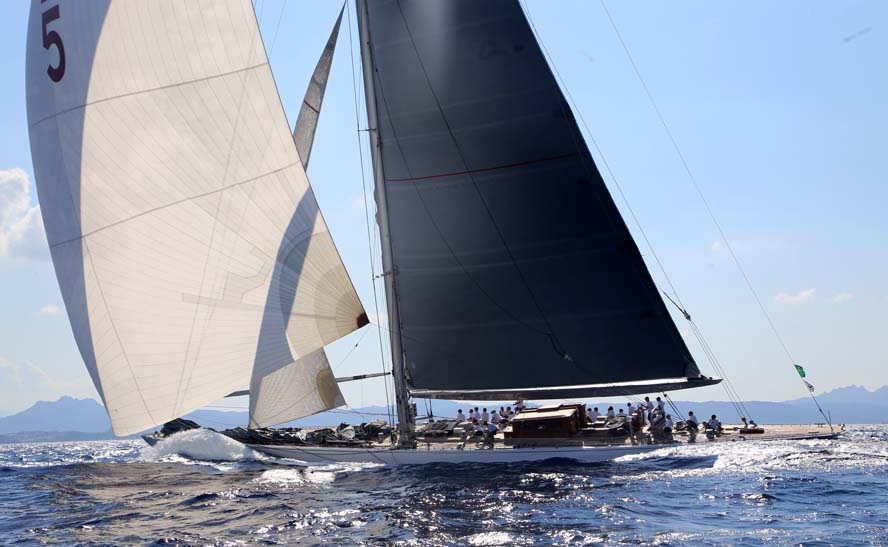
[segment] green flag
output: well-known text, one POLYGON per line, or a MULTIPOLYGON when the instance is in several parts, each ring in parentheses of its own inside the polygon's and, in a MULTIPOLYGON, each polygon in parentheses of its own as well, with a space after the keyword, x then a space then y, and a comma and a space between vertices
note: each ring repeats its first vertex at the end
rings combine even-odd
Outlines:
POLYGON ((794 366, 797 372, 801 378, 805 378, 806 377, 806 373, 803 367, 797 364, 794 365, 794 366))

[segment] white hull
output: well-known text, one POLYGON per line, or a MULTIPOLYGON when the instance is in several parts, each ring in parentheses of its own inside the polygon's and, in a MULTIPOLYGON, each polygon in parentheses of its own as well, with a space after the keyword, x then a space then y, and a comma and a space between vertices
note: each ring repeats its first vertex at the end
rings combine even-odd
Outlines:
POLYGON ((540 461, 557 458, 589 463, 608 461, 623 456, 642 453, 663 448, 663 445, 640 445, 581 447, 583 446, 523 448, 469 449, 437 449, 343 448, 302 446, 248 445, 253 449, 275 457, 295 459, 312 464, 322 464, 340 462, 378 463, 388 465, 412 465, 434 463, 499 463, 540 461))

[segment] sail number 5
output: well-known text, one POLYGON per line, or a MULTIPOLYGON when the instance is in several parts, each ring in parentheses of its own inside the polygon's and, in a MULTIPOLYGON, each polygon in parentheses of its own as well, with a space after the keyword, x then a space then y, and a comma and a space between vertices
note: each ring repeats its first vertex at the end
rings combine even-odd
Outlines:
MULTIPOLYGON (((60 18, 60 13, 59 6, 55 5, 48 9, 42 13, 42 28, 43 46, 48 52, 54 44, 58 53, 58 64, 54 67, 51 63, 47 68, 47 72, 50 78, 54 82, 59 82, 63 77, 65 72, 66 62, 65 51, 61 36, 54 30, 48 31, 48 25, 52 22, 60 18)), ((47 0, 40 0, 43 3, 47 0)))

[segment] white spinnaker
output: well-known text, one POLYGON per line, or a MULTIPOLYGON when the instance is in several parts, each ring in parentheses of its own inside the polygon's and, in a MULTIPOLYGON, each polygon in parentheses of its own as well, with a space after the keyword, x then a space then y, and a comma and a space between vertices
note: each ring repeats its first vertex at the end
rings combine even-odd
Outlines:
POLYGON ((56 273, 77 344, 117 434, 133 434, 203 406, 248 383, 254 366, 267 370, 283 367, 357 327, 363 311, 328 234, 299 158, 281 105, 249 0, 98 0, 76 4, 33 0, 29 24, 26 77, 31 150, 41 206, 56 273), (289 295, 299 306, 299 316, 278 317, 289 295), (310 325, 304 337, 296 328, 310 325), (281 327, 290 328, 291 344, 281 327))

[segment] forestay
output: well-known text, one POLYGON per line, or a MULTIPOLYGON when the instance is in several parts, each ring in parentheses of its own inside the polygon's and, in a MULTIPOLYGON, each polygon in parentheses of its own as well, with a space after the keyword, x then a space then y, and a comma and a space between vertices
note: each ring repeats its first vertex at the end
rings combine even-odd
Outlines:
MULTIPOLYGON (((253 369, 269 375, 359 326, 365 317, 311 192, 279 99, 249 0, 143 0, 72 3, 33 0, 29 24, 26 78, 31 147, 41 207, 55 269, 77 344, 117 434, 135 433, 197 409, 249 383, 253 369)), ((324 405, 337 400, 324 396, 324 405)))
POLYGON ((382 0, 366 3, 377 120, 370 120, 370 128, 378 131, 384 180, 376 180, 385 192, 400 324, 407 378, 414 396, 483 398, 584 396, 641 392, 662 384, 676 390, 712 382, 702 377, 659 295, 637 247, 611 197, 517 0, 427 2, 416 0, 382 0))

